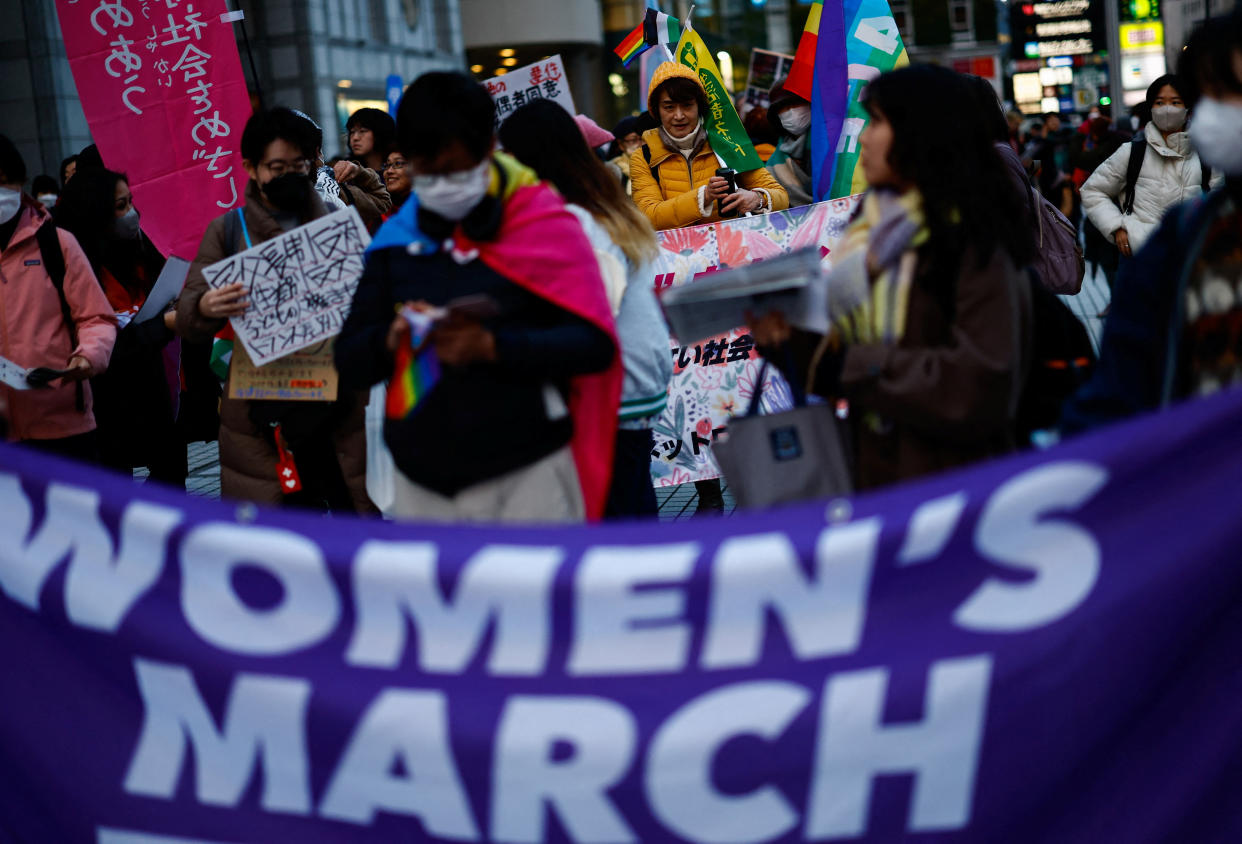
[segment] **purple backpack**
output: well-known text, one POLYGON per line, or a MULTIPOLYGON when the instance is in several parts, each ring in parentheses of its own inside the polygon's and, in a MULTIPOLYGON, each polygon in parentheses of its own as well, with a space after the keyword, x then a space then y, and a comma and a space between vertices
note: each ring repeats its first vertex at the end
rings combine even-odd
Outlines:
POLYGON ((1085 272, 1084 254, 1079 246, 1075 227, 1064 215, 1035 188, 1030 187, 1032 226, 1037 252, 1032 264, 1044 286, 1054 293, 1065 295, 1076 295, 1080 291, 1085 272))

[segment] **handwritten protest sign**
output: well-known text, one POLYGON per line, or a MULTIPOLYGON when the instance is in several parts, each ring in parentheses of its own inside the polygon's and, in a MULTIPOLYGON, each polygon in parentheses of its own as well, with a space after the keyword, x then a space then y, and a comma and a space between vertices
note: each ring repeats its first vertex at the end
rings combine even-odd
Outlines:
POLYGON ((485 84, 494 101, 496 108, 495 125, 497 129, 517 108, 535 99, 548 99, 561 105, 571 115, 575 114, 575 108, 561 56, 557 54, 533 64, 511 70, 506 74, 489 79, 485 84))
POLYGON ((240 281, 251 303, 244 315, 231 319, 232 326, 257 367, 339 334, 363 269, 363 251, 371 240, 354 207, 332 213, 203 269, 207 285, 215 289, 240 281))
POLYGON ((160 252, 192 261, 208 223, 224 211, 241 204, 247 176, 241 162, 240 138, 251 109, 226 0, 94 0, 55 0, 71 69, 90 130, 107 167, 127 174, 136 205, 143 214, 143 229, 160 252))
POLYGON ((333 362, 333 341, 329 339, 312 347, 288 355, 261 367, 255 366, 246 352, 244 345, 234 350, 229 380, 229 398, 238 399, 336 401, 339 378, 333 362))
MULTIPOLYGON (((665 487, 721 475, 711 450, 733 415, 745 412, 755 391, 761 363, 748 330, 741 327, 724 335, 682 343, 674 340, 672 350, 674 373, 666 409, 653 426, 654 440, 651 469, 654 484, 665 487)), ((795 208, 788 211, 660 232, 660 253, 654 264, 656 291, 691 283, 718 271, 769 258, 809 246, 818 246, 825 265, 831 263, 830 252, 835 249, 858 199, 854 197, 795 208)), ((761 400, 765 413, 793 406, 789 387, 777 373, 770 371, 762 387, 761 400)))
POLYGON ((786 78, 794 60, 793 56, 757 48, 752 50, 747 83, 745 103, 751 108, 758 107, 766 108, 770 105, 769 94, 772 87, 786 78))

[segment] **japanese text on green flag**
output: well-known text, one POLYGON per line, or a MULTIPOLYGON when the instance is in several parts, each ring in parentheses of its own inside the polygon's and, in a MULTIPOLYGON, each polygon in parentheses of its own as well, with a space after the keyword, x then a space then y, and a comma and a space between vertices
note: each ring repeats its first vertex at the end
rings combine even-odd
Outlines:
POLYGON ((727 165, 740 173, 764 167, 749 138, 733 105, 732 100, 722 81, 720 73, 706 45, 694 30, 687 28, 683 32, 676 51, 677 61, 695 72, 705 89, 710 113, 702 116, 711 148, 727 165))

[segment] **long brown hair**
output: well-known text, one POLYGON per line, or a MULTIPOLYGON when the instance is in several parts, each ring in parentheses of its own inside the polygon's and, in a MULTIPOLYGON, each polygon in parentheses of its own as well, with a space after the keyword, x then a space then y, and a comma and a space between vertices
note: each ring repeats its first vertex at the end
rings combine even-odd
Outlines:
POLYGON ((654 259, 658 252, 655 232, 648 220, 624 192, 619 181, 587 145, 574 119, 556 103, 536 99, 514 112, 500 127, 499 138, 505 149, 555 187, 568 202, 581 206, 600 224, 634 267, 654 259))

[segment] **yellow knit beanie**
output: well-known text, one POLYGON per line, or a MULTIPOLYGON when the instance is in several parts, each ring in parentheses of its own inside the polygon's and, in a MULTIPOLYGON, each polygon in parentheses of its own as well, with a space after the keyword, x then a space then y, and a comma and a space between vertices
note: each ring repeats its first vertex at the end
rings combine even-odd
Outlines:
POLYGON ((659 65, 653 74, 648 93, 648 108, 652 116, 658 118, 657 105, 653 100, 654 93, 662 84, 670 79, 679 77, 691 80, 707 95, 700 79, 688 66, 679 63, 665 62, 659 65))

